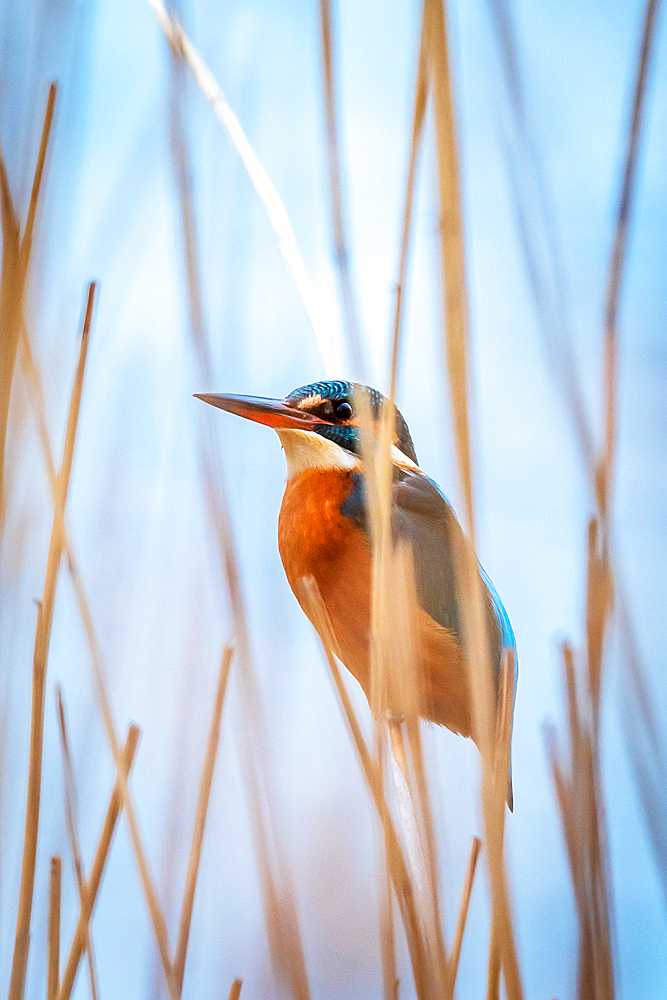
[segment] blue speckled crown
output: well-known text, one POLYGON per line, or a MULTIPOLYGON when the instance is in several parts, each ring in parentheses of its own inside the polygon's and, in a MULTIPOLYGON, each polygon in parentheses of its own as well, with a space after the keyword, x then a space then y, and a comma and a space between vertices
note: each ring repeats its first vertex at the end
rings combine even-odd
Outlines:
MULTIPOLYGON (((390 403, 379 391, 371 387, 347 381, 322 381, 296 388, 285 398, 288 404, 297 405, 302 401, 311 397, 321 396, 321 402, 307 409, 332 423, 317 425, 313 428, 316 432, 353 453, 358 453, 360 448, 358 427, 353 423, 339 422, 334 410, 335 404, 346 402, 350 404, 354 420, 355 404, 359 402, 360 394, 365 394, 369 401, 372 417, 379 420, 383 403, 390 403)), ((394 407, 396 416, 396 442, 399 449, 417 465, 417 457, 408 427, 400 411, 394 407)))

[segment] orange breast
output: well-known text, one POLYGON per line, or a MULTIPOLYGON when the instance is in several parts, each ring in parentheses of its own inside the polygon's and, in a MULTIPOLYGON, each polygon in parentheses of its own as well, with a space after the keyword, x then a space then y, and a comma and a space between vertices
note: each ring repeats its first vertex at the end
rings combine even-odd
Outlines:
MULTIPOLYGON (((301 600, 299 581, 304 575, 313 574, 329 616, 338 647, 336 651, 343 663, 357 679, 368 697, 370 686, 370 618, 371 548, 365 533, 339 511, 353 489, 353 472, 328 469, 308 469, 288 481, 280 513, 278 536, 279 551, 289 583, 304 611, 308 613, 301 600)), ((423 701, 425 717, 467 737, 471 734, 470 707, 464 654, 454 635, 436 623, 423 609, 417 609, 416 621, 420 673, 424 683, 423 701)))
POLYGON ((299 580, 310 573, 314 577, 327 610, 338 645, 337 654, 368 694, 369 684, 370 576, 371 568, 371 549, 365 534, 340 512, 340 508, 353 489, 353 472, 325 469, 308 469, 288 481, 280 513, 278 535, 279 551, 290 586, 301 604, 299 580))

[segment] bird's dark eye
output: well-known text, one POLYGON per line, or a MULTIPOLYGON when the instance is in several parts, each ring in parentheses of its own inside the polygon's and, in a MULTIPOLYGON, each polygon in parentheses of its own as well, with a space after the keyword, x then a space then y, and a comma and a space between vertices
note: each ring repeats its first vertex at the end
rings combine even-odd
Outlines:
POLYGON ((336 404, 335 411, 336 417, 341 420, 347 420, 351 419, 353 412, 351 404, 345 400, 336 404))

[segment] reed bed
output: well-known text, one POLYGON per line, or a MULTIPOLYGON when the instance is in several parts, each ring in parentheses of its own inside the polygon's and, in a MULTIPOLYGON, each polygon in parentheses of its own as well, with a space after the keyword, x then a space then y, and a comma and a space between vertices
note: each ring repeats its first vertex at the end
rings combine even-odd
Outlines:
MULTIPOLYGON (((343 676, 330 623, 313 578, 300 581, 364 785, 375 829, 380 975, 375 991, 390 1000, 413 993, 421 1000, 462 996, 457 980, 480 856, 485 860, 488 884, 488 944, 474 959, 485 972, 487 998, 526 996, 511 871, 506 860, 506 793, 511 764, 515 665, 510 655, 503 664, 499 697, 495 697, 477 561, 479 525, 476 449, 479 391, 475 385, 461 173, 460 134, 446 5, 440 0, 423 0, 395 290, 384 387, 390 402, 375 421, 363 394, 358 395, 372 548, 371 675, 370 715, 362 718, 343 676), (462 601, 474 730, 480 753, 481 838, 473 834, 456 908, 444 897, 442 848, 420 712, 423 698, 414 649, 415 576, 411 550, 392 540, 391 509, 393 406, 399 394, 408 331, 405 316, 419 159, 430 136, 436 165, 438 214, 437 257, 443 307, 441 383, 449 403, 466 541, 455 552, 457 584, 462 601), (407 949, 411 982, 399 979, 400 954, 407 949), (447 934, 445 914, 456 914, 453 934, 447 934)), ((7 979, 9 1000, 45 992, 49 1000, 70 1000, 84 956, 92 1000, 111 992, 98 971, 107 945, 92 923, 119 820, 123 812, 146 913, 162 971, 159 986, 174 1000, 189 993, 188 968, 206 829, 230 676, 237 697, 241 726, 235 734, 275 993, 303 1000, 316 995, 289 828, 279 807, 281 762, 276 755, 255 652, 228 484, 236 471, 225 464, 209 412, 200 412, 194 447, 209 541, 224 586, 231 637, 224 645, 210 712, 178 919, 174 925, 157 888, 150 839, 142 830, 142 804, 130 780, 140 735, 134 724, 121 744, 112 683, 67 511, 89 358, 95 350, 96 282, 89 283, 59 467, 54 458, 55 423, 48 418, 48 385, 31 328, 38 224, 59 89, 51 83, 24 227, 12 194, 4 146, 0 151, 0 203, 3 235, 0 308, 0 531, 5 529, 13 496, 5 474, 11 442, 26 443, 12 423, 23 418, 10 404, 20 370, 53 506, 51 529, 34 639, 24 835, 14 937, 7 979), (68 893, 60 854, 51 855, 48 873, 38 866, 38 838, 45 836, 42 810, 47 692, 52 688, 51 643, 61 565, 66 569, 88 657, 91 689, 114 772, 112 791, 88 875, 82 840, 76 757, 60 684, 55 686, 64 783, 63 813, 76 892, 68 893), (35 884, 48 884, 47 910, 35 906, 35 884), (69 951, 62 948, 73 914, 76 918, 69 951), (47 928, 46 937, 34 933, 37 920, 47 928)), ((489 4, 511 111, 508 161, 529 279, 551 372, 564 398, 589 485, 591 513, 585 550, 585 635, 580 649, 566 642, 562 648, 567 734, 547 728, 547 753, 568 862, 579 933, 577 955, 562 956, 576 970, 578 996, 611 1000, 618 993, 618 948, 601 731, 604 683, 612 623, 619 625, 629 697, 626 735, 644 817, 666 899, 667 751, 618 561, 613 514, 613 480, 618 422, 618 315, 658 10, 657 0, 647 0, 605 306, 602 346, 602 441, 598 446, 580 386, 571 336, 559 296, 562 263, 553 228, 551 203, 525 106, 511 14, 505 0, 489 4)), ((170 50, 170 141, 191 357, 202 390, 215 389, 216 364, 200 235, 188 88, 190 75, 209 102, 243 165, 300 295, 325 375, 341 376, 346 355, 355 378, 365 381, 369 369, 347 215, 335 8, 326 0, 319 3, 323 112, 332 240, 346 347, 332 337, 325 304, 318 297, 283 201, 217 81, 184 28, 157 0, 147 0, 170 50)), ((236 968, 209 989, 236 1000, 247 992, 236 968)), ((19 861, 1 854, 2 869, 19 861)))

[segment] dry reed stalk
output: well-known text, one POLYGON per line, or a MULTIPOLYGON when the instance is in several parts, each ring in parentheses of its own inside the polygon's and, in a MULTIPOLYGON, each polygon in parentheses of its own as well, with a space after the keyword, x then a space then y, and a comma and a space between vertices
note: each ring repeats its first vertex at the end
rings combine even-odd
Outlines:
POLYGON ((184 60, 189 67, 198 86, 210 104, 240 157, 277 237, 279 248, 292 275, 310 320, 318 348, 328 377, 333 378, 340 374, 341 366, 315 292, 311 283, 290 222, 281 199, 249 142, 236 116, 227 101, 222 90, 208 67, 188 38, 180 24, 174 19, 170 18, 160 0, 147 0, 175 56, 184 60))
POLYGON ((128 824, 131 841, 147 906, 153 927, 170 995, 173 1000, 178 1000, 179 995, 174 978, 166 921, 157 894, 147 861, 136 815, 128 784, 128 767, 118 739, 109 696, 105 667, 80 571, 70 548, 68 555, 69 571, 88 644, 93 672, 94 686, 98 707, 117 770, 117 787, 120 793, 128 824))
MULTIPOLYGON (((24 377, 27 385, 29 400, 33 410, 42 456, 44 462, 51 491, 52 499, 55 499, 56 479, 56 471, 46 417, 46 410, 43 383, 40 370, 35 360, 26 326, 22 323, 20 340, 21 362, 24 377)), ((69 532, 65 521, 65 548, 69 552, 69 532)))
MULTIPOLYGON (((90 875, 86 886, 85 900, 82 904, 67 963, 60 988, 57 995, 58 1000, 69 1000, 85 943, 88 924, 93 911, 116 824, 123 802, 118 776, 110 799, 95 855, 90 875)), ((128 775, 131 768, 139 737, 139 728, 132 724, 129 729, 123 752, 123 761, 128 775)))
POLYGON ((413 120, 413 126, 404 204, 403 224, 396 291, 396 304, 390 362, 389 397, 392 402, 396 400, 402 331, 402 321, 410 247, 410 239, 413 203, 419 149, 425 115, 428 92, 427 87, 428 82, 426 58, 425 7, 424 9, 420 40, 413 120))
POLYGON ((302 578, 303 597, 309 608, 311 618, 321 639, 326 659, 366 781, 386 836, 388 865, 402 918, 409 950, 417 994, 420 999, 433 996, 433 989, 428 977, 428 969, 411 882, 403 853, 384 794, 378 764, 373 758, 366 744, 336 663, 333 651, 334 640, 330 624, 315 581, 312 577, 302 578))
POLYGON ((614 982, 609 867, 607 845, 606 823, 603 804, 598 751, 592 702, 589 688, 582 678, 578 681, 574 653, 568 645, 563 647, 563 659, 567 693, 569 736, 568 760, 566 765, 561 764, 554 730, 547 730, 547 746, 568 853, 579 924, 579 952, 578 995, 581 1000, 614 1000, 614 982))
POLYGON ((407 717, 403 725, 390 720, 389 729, 394 759, 400 769, 403 782, 395 780, 395 788, 399 796, 404 786, 404 801, 400 812, 408 811, 408 820, 403 825, 405 836, 413 823, 412 844, 406 842, 418 904, 418 911, 432 969, 432 977, 437 984, 437 994, 447 996, 447 956, 442 929, 441 892, 439 881, 437 852, 430 799, 423 758, 418 716, 407 717), (403 735, 403 727, 407 730, 410 754, 406 754, 406 746, 403 735), (412 857, 410 851, 417 855, 412 857))
MULTIPOLYGON (((295 900, 287 859, 279 838, 268 776, 269 765, 265 723, 249 641, 247 622, 224 479, 209 419, 201 443, 200 459, 209 514, 216 533, 221 563, 226 578, 239 655, 242 704, 248 725, 243 728, 244 750, 242 757, 263 898, 271 954, 279 979, 285 983, 297 1000, 307 1000, 309 992, 308 980, 295 900)), ((181 107, 175 90, 172 111, 172 148, 180 194, 192 332, 202 380, 210 380, 212 369, 209 343, 204 322, 199 274, 193 206, 181 107)), ((175 59, 183 55, 181 49, 172 47, 175 59)), ((178 86, 178 79, 174 76, 174 87, 178 86)))
POLYGON ((473 837, 472 844, 462 891, 454 937, 448 963, 448 992, 453 995, 455 987, 462 943, 466 925, 469 906, 477 863, 482 844, 479 838, 473 837))
MULTIPOLYGON (((406 185, 401 244, 396 291, 396 304, 390 362, 390 400, 394 404, 397 391, 401 341, 403 308, 408 266, 413 202, 418 156, 428 96, 426 10, 425 6, 422 18, 409 164, 406 185)), ((442 930, 436 844, 429 795, 424 766, 418 717, 407 718, 407 730, 416 785, 410 788, 412 807, 424 849, 426 872, 430 894, 429 902, 432 916, 431 939, 434 943, 442 988, 447 996, 446 968, 447 961, 442 930)), ((391 465, 388 449, 392 412, 390 406, 384 416, 380 460, 384 465, 385 483, 390 475, 391 465)), ((380 521, 385 531, 390 514, 390 497, 384 496, 385 509, 381 512, 380 521)), ((392 727, 392 745, 396 744, 396 736, 402 741, 402 732, 392 727)), ((412 696, 419 699, 421 692, 415 689, 412 696)), ((406 777, 411 773, 406 768, 406 777)), ((415 678, 413 665, 413 687, 415 678)))
MULTIPOLYGON (((412 554, 408 546, 393 544, 391 522, 392 500, 392 466, 390 450, 394 435, 393 403, 385 406, 378 422, 372 419, 368 394, 361 392, 355 400, 362 428, 362 457, 364 466, 372 550, 371 615, 371 675, 370 706, 377 727, 386 728, 390 719, 403 717, 416 723, 423 701, 423 691, 415 660, 414 612, 417 603, 412 554)), ((419 805, 419 789, 415 788, 401 759, 403 749, 400 728, 389 723, 392 773, 398 805, 398 813, 413 885, 424 953, 423 977, 428 990, 440 994, 443 988, 446 960, 440 920, 438 897, 424 851, 423 825, 419 820, 428 814, 419 805)))
POLYGON ((236 979, 232 984, 228 996, 228 1000, 239 1000, 241 992, 242 986, 242 979, 236 979))
POLYGON ((627 243, 627 236, 635 185, 636 168, 645 98, 648 70, 659 4, 657 0, 648 0, 645 11, 639 60, 637 70, 631 122, 628 130, 626 155, 621 193, 617 216, 609 273, 605 311, 604 367, 603 382, 605 422, 605 439, 601 465, 601 475, 599 503, 603 520, 608 519, 616 433, 617 359, 618 352, 617 333, 617 316, 627 243))
POLYGON ((275 818, 271 811, 263 801, 263 790, 259 780, 260 771, 255 760, 246 754, 244 766, 244 780, 249 803, 250 816, 255 842, 267 931, 272 959, 278 979, 296 1000, 308 1000, 310 993, 304 952, 298 927, 298 917, 293 888, 289 879, 286 859, 277 836, 275 818))
POLYGON ((469 536, 475 546, 469 410, 468 401, 471 377, 468 364, 468 315, 461 201, 458 168, 458 157, 443 5, 441 0, 425 0, 425 16, 427 28, 428 62, 434 99, 437 135, 440 203, 441 211, 440 229, 444 277, 443 284, 444 291, 447 363, 454 421, 459 473, 469 536))
POLYGON ((5 505, 5 484, 4 477, 5 453, 9 408, 18 336, 21 302, 19 297, 22 293, 19 277, 20 231, 11 196, 2 153, 0 148, 0 215, 2 226, 2 267, 0 275, 0 533, 4 525, 5 505))
POLYGON ((57 93, 57 84, 53 82, 49 85, 49 90, 38 155, 29 204, 27 217, 21 244, 21 263, 24 283, 29 264, 38 202, 42 184, 54 112, 57 93))
MULTIPOLYGON (((405 545, 394 546, 391 526, 393 469, 390 452, 395 433, 393 402, 388 402, 378 418, 372 413, 368 393, 355 392, 354 404, 361 429, 361 450, 364 469, 371 542, 371 586, 370 705, 376 731, 375 744, 379 747, 385 741, 393 756, 389 759, 398 805, 397 817, 400 822, 413 881, 424 962, 421 972, 425 988, 438 994, 442 991, 446 966, 446 958, 440 920, 438 896, 423 848, 424 840, 433 845, 434 837, 423 836, 423 818, 430 813, 419 806, 419 789, 412 786, 408 771, 395 756, 403 746, 395 737, 401 730, 390 726, 392 741, 388 733, 380 734, 392 717, 417 720, 423 701, 423 692, 414 654, 415 644, 413 616, 417 603, 411 550, 405 545)), ((386 988, 391 976, 385 971, 383 975, 386 988)))
POLYGON ((342 168, 338 142, 338 131, 334 73, 334 55, 331 5, 330 0, 319 0, 326 125, 332 226, 338 276, 346 330, 353 370, 358 381, 365 383, 362 341, 346 236, 341 174, 342 168))
POLYGON ((174 963, 174 975, 180 991, 182 990, 189 934, 208 806, 219 741, 222 714, 226 689, 233 653, 232 647, 226 646, 223 653, 216 692, 213 712, 202 770, 188 867, 182 905, 174 963))
POLYGON ((209 385, 213 377, 210 353, 207 338, 200 280, 200 268, 195 214, 193 200, 191 169, 185 139, 185 113, 184 66, 182 60, 175 55, 171 60, 170 133, 171 152, 177 180, 183 237, 183 249, 187 283, 191 330, 200 371, 205 383, 209 385))
POLYGON ((58 572, 64 539, 64 514, 71 472, 95 294, 95 283, 89 286, 82 332, 79 359, 70 401, 62 463, 58 474, 55 495, 54 512, 42 601, 39 608, 34 649, 30 757, 23 858, 16 933, 9 996, 10 1000, 20 1000, 29 947, 29 936, 33 897, 41 786, 45 680, 58 572))
POLYGON ((30 259, 37 206, 43 178, 56 98, 56 84, 51 83, 49 90, 39 149, 24 232, 22 238, 16 212, 13 204, 1 148, 0 153, 0 216, 2 228, 2 267, 0 277, 0 535, 4 522, 5 497, 4 474, 5 445, 11 390, 22 321, 24 295, 30 259))
MULTIPOLYGON (((513 653, 506 653, 501 668, 492 769, 494 783, 492 800, 493 822, 498 832, 499 840, 502 846, 504 836, 505 806, 510 770, 512 722, 514 703, 515 662, 513 653)), ((502 954, 501 929, 499 925, 497 913, 492 911, 487 979, 487 1000, 497 1000, 499 995, 502 954)))
MULTIPOLYGON (((81 909, 86 905, 86 887, 78 833, 77 806, 77 796, 74 771, 69 744, 61 686, 57 684, 56 689, 58 724, 62 751, 65 782, 65 807, 66 825, 79 896, 81 909)), ((98 995, 96 965, 90 927, 88 923, 85 930, 85 948, 87 952, 92 1000, 97 1000, 98 995)))
MULTIPOLYGON (((166 922, 150 871, 144 850, 134 808, 129 791, 127 773, 124 768, 124 761, 117 741, 114 753, 120 788, 136 861, 147 906, 153 927, 164 971, 171 1000, 179 1000, 180 994, 175 980, 168 933, 166 922)), ((107 737, 111 740, 112 732, 107 729, 107 737)), ((114 730, 112 736, 116 739, 114 730)))
POLYGON ((462 217, 458 173, 458 158, 445 29, 445 19, 442 0, 425 0, 428 20, 428 53, 435 107, 439 170, 443 279, 445 302, 447 365, 454 420, 458 465, 470 544, 458 546, 455 555, 457 583, 461 596, 463 626, 470 668, 469 673, 475 734, 482 760, 482 801, 486 835, 487 857, 492 895, 492 927, 497 930, 508 996, 512 1000, 519 1000, 523 994, 514 939, 503 853, 504 805, 500 807, 500 784, 494 771, 494 698, 490 656, 483 614, 481 585, 475 553, 475 530, 468 399, 471 379, 468 362, 469 344, 462 217))
MULTIPOLYGON (((395 790, 399 806, 398 814, 420 901, 418 908, 432 982, 440 993, 445 985, 446 957, 441 923, 434 833, 421 752, 418 718, 423 699, 421 680, 416 671, 412 618, 416 597, 411 552, 394 550, 391 527, 392 495, 392 467, 390 448, 394 438, 394 406, 399 366, 403 294, 407 273, 413 196, 418 153, 425 112, 427 92, 425 17, 422 23, 411 147, 406 188, 403 227, 398 274, 396 307, 390 362, 390 404, 385 407, 378 424, 373 423, 365 393, 355 403, 362 427, 362 455, 366 476, 372 551, 371 635, 371 705, 376 729, 385 729, 384 740, 376 736, 377 747, 384 743, 390 748, 395 790), (385 722, 393 715, 406 718, 413 753, 414 773, 407 768, 401 726, 385 722)), ((385 993, 388 977, 385 973, 385 993)))
POLYGON ((432 913, 432 933, 440 970, 440 980, 445 983, 444 990, 447 996, 446 984, 448 959, 443 933, 443 917, 441 911, 442 888, 440 884, 437 846, 431 801, 424 762, 419 719, 413 719, 406 722, 412 769, 412 797, 418 807, 417 812, 421 839, 424 846, 428 884, 428 889, 430 896, 429 903, 432 913))
POLYGON ((47 1000, 56 1000, 58 994, 59 982, 60 932, 61 888, 61 858, 55 854, 51 859, 49 886, 48 948, 47 1000))
POLYGON ((597 521, 592 517, 589 522, 588 541, 586 619, 588 678, 588 686, 592 710, 592 736, 596 745, 598 741, 603 647, 606 625, 612 610, 613 600, 613 587, 607 546, 602 542, 602 551, 599 552, 599 534, 597 521))
MULTIPOLYGON (((396 955, 391 872, 389 866, 389 858, 390 846, 385 831, 378 819, 376 826, 376 862, 378 885, 380 944, 384 1000, 398 1000, 398 981, 396 969, 396 955)), ((384 749, 382 741, 382 727, 375 725, 376 745, 376 757, 380 787, 384 788, 384 749)))

